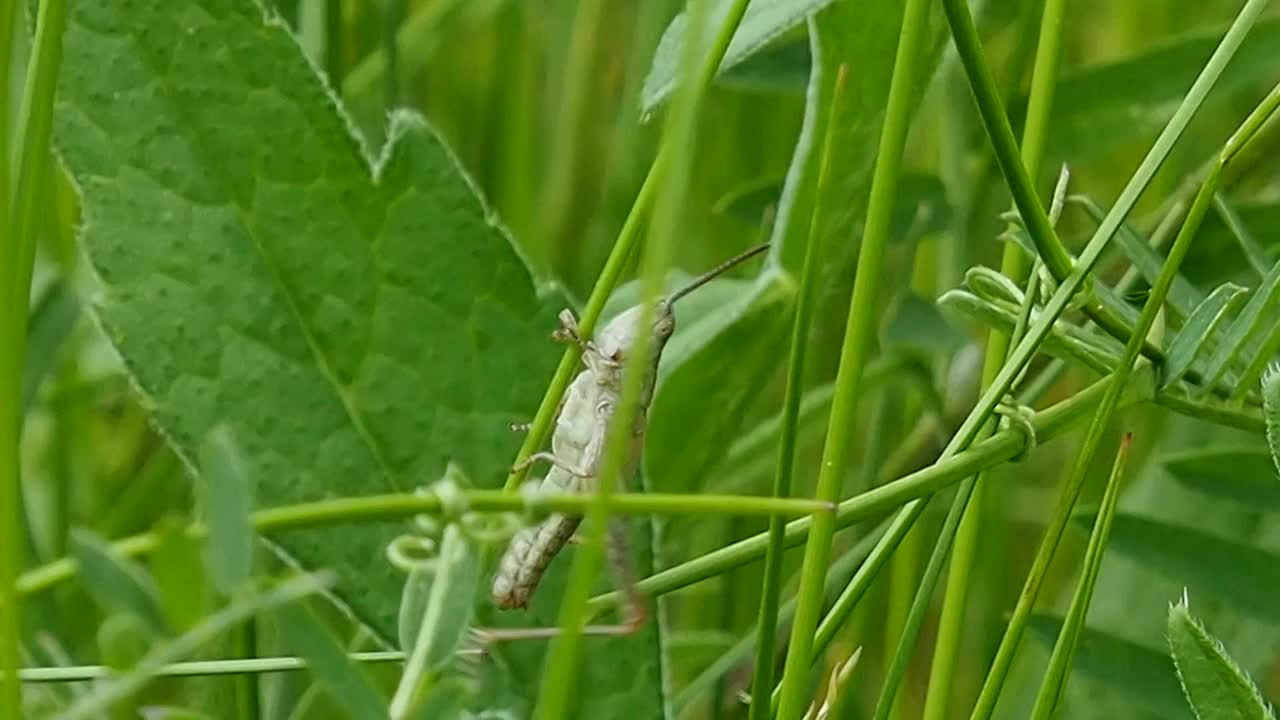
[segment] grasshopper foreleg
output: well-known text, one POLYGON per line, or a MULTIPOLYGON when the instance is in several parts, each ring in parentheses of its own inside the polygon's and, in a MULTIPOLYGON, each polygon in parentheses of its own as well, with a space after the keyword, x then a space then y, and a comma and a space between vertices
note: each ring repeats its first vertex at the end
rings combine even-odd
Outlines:
POLYGON ((589 470, 578 467, 550 452, 543 451, 531 455, 512 466, 512 472, 519 472, 525 470, 538 460, 543 460, 577 478, 586 478, 593 477, 593 473, 589 470))

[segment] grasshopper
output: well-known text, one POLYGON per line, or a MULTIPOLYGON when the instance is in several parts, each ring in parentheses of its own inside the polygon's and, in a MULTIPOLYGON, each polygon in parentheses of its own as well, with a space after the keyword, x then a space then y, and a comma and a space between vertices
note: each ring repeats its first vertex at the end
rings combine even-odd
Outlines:
MULTIPOLYGON (((622 367, 640 332, 653 333, 649 356, 643 364, 644 383, 631 443, 622 476, 625 480, 634 475, 642 449, 647 409, 653 395, 659 361, 664 348, 675 329, 674 305, 678 300, 728 270, 768 249, 767 243, 735 256, 657 302, 651 328, 638 328, 643 306, 633 306, 615 317, 591 341, 580 336, 574 315, 567 308, 560 313, 561 327, 552 335, 557 341, 574 343, 581 349, 584 368, 571 383, 558 411, 550 452, 535 453, 513 468, 517 471, 541 459, 551 466, 539 487, 552 491, 585 493, 595 491, 605 443, 621 395, 622 367)), ((522 529, 515 535, 500 562, 492 584, 491 597, 496 606, 503 609, 526 608, 549 563, 571 539, 582 518, 555 513, 537 525, 522 529)), ((648 612, 632 586, 625 548, 625 531, 615 522, 610 529, 609 556, 629 596, 628 616, 622 626, 587 628, 595 634, 621 634, 635 631, 645 620, 648 612)))

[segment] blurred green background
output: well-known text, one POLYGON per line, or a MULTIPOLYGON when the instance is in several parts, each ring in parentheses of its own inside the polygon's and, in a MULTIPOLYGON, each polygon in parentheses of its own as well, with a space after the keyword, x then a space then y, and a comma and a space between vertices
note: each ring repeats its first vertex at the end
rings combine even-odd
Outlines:
MULTIPOLYGON (((575 298, 586 298, 650 165, 664 115, 643 113, 641 90, 661 34, 684 4, 670 0, 299 0, 276 4, 312 60, 324 73, 376 157, 391 109, 406 107, 421 111, 447 140, 542 282, 558 282, 575 298)), ((34 318, 27 368, 24 458, 29 564, 45 563, 65 554, 62 529, 81 524, 112 539, 149 528, 168 515, 189 516, 193 494, 184 469, 150 426, 113 351, 83 309, 94 288, 76 246, 75 193, 61 175, 48 188, 33 300, 34 318)), ((899 371, 870 386, 845 498, 873 483, 886 457, 924 423, 935 396, 947 407, 965 411, 974 375, 954 365, 984 329, 951 319, 945 330, 927 306, 974 264, 998 267, 1007 198, 951 49, 945 48, 926 88, 908 142, 908 170, 883 307, 881 353, 915 352, 928 369, 929 393, 899 371)), ((1240 5, 1226 0, 1075 0, 1069 4, 1061 73, 1040 188, 1046 193, 1061 163, 1070 163, 1073 189, 1106 204, 1113 200, 1240 5)), ((695 273, 766 236, 802 122, 809 60, 803 23, 715 83, 702 108, 676 264, 695 273)), ((1188 585, 1203 617, 1271 697, 1280 697, 1280 618, 1243 610, 1221 591, 1233 561, 1211 551, 1178 564, 1138 528, 1114 541, 1095 597, 1090 626, 1102 634, 1084 644, 1068 693, 1066 717, 1175 717, 1150 698, 1170 689, 1106 664, 1119 640, 1161 650, 1165 609, 1188 585)), ((999 636, 1078 436, 1039 445, 1028 459, 995 472, 956 694, 969 703, 999 636)), ((1135 432, 1136 446, 1121 510, 1225 538, 1244 547, 1280 552, 1279 505, 1237 503, 1188 489, 1164 463, 1172 455, 1210 448, 1258 447, 1259 440, 1145 406, 1116 423, 1135 432)), ((1165 207, 1280 74, 1280 13, 1273 11, 1259 25, 1137 208, 1132 223, 1149 233, 1165 207)), ((669 599, 670 671, 677 695, 755 621, 760 579, 758 562, 669 599)), ((853 687, 871 703, 915 576, 922 568, 942 511, 935 507, 879 582, 832 656, 866 645, 853 687)), ((738 419, 741 440, 717 451, 692 490, 767 493, 773 452, 747 442, 780 408, 786 350, 741 337, 739 352, 777 358, 738 419)), ((973 9, 1017 128, 1041 4, 1030 0, 977 0, 973 9)), ((36 663, 94 659, 100 617, 83 592, 69 586, 28 610, 36 663)), ((810 350, 809 385, 818 389, 834 377, 857 241, 856 231, 841 238, 843 263, 824 269, 824 291, 810 350)), ((1252 160, 1228 193, 1273 260, 1280 242, 1280 167, 1273 149, 1252 160)), ((681 517, 668 523, 659 556, 671 564, 765 529, 764 521, 681 517)), ((1257 284, 1218 216, 1210 217, 1183 271, 1204 290, 1226 281, 1257 284)), ((739 666, 688 703, 686 717, 744 717, 736 692, 745 688, 750 670, 739 666)), ((1056 608, 1065 607, 1086 535, 1072 532, 1055 568, 1056 608)), ((820 417, 807 424, 796 493, 810 494, 820 447, 820 417)), ((899 717, 917 717, 927 678, 927 653, 917 653, 899 708, 899 717)), ((1012 681, 1034 692, 1048 644, 1028 642, 1012 681)), ((222 679, 166 683, 177 698, 216 697, 222 679)), ((1088 371, 1073 367, 1047 396, 1060 400, 1095 378, 1088 371)), ((1093 230, 1079 213, 1067 213, 1062 228, 1072 250, 1093 230)), ((1109 462, 1100 460, 1084 502, 1097 501, 1109 462)), ((908 469, 932 462, 932 438, 904 463, 908 469)), ((13 85, 16 105, 27 48, 20 38, 13 85)), ((1280 572, 1255 582, 1280 591, 1280 572)), ((649 448, 649 468, 672 449, 649 448)), ((837 536, 842 549, 859 539, 856 531, 837 536)), ((1115 262, 1103 275, 1114 281, 1125 269, 1115 262)), ((798 550, 787 557, 789 574, 798 568, 798 550)), ((297 676, 265 682, 303 684, 297 676)), ((1202 478, 1202 468, 1177 476, 1202 478)))

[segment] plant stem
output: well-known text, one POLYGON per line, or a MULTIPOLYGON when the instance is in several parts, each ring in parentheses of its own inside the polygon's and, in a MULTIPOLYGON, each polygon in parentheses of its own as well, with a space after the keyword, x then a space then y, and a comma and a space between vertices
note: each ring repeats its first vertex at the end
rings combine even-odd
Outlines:
MULTIPOLYGON (((1053 231, 1044 208, 1038 202, 1026 169, 1019 160, 1017 146, 989 69, 982 55, 979 36, 964 0, 944 0, 943 4, 958 52, 965 69, 995 155, 1029 234, 1046 266, 1059 281, 1064 283, 1074 273, 1071 260, 1053 231)), ((1117 230, 1168 155, 1266 5, 1266 0, 1248 0, 1208 62, 1092 237, 1076 264, 1091 267, 1097 259, 1095 255, 1117 230)), ((1092 320, 1119 340, 1127 342, 1130 332, 1123 321, 1102 308, 1096 299, 1091 299, 1084 309, 1092 320)), ((1155 361, 1162 360, 1162 352, 1153 344, 1144 344, 1143 354, 1155 361)))
MULTIPOLYGON (((973 493, 958 493, 952 503, 968 503, 955 540, 953 561, 950 567, 931 666, 923 716, 924 720, 943 720, 947 715, 964 626, 969 589, 985 514, 986 473, 978 475, 973 493)), ((1066 0, 1047 0, 1042 13, 1020 154, 1027 176, 1033 183, 1040 171, 1056 85, 1066 0)), ((1009 356, 1010 337, 993 329, 988 333, 982 376, 982 388, 988 388, 1009 356)), ((1019 284, 1027 271, 1025 255, 1015 243, 1007 243, 1003 250, 1001 273, 1019 284)), ((981 440, 995 430, 995 423, 989 423, 977 436, 981 440)), ((1035 302, 1030 293, 1026 300, 1035 302)))
POLYGON ((1108 538, 1118 498, 1120 481, 1124 475, 1133 433, 1126 433, 1113 463, 1113 467, 1086 551, 1080 580, 1052 653, 1033 711, 1033 720, 1049 720, 1053 715, 1065 687, 1069 664, 1077 646, 1080 633, 1087 618, 1090 603, 1108 538))
POLYGON ((587 515, 588 538, 575 557, 560 609, 560 634, 554 638, 548 651, 536 713, 547 719, 568 716, 576 676, 587 603, 603 551, 608 521, 608 498, 618 481, 629 481, 639 457, 633 429, 647 409, 646 392, 651 392, 658 351, 653 333, 655 310, 680 228, 690 175, 700 102, 746 10, 747 0, 735 0, 719 29, 709 55, 701 61, 703 30, 710 17, 709 3, 690 4, 680 76, 662 139, 662 152, 670 154, 673 163, 662 184, 663 192, 655 201, 640 279, 642 301, 635 342, 627 352, 618 402, 609 424, 593 504, 587 515))
MULTIPOLYGON (((19 664, 20 614, 16 583, 23 547, 20 447, 22 421, 21 388, 29 310, 30 289, 37 238, 37 210, 48 172, 53 98, 62 55, 62 38, 66 15, 66 0, 45 0, 39 7, 32 50, 16 132, 17 146, 20 150, 19 169, 11 207, 0 203, 0 208, 13 211, 2 218, 4 237, 0 237, 0 399, 0 459, 0 606, 6 610, 0 614, 0 671, 7 677, 14 677, 19 664)), ((11 718, 21 716, 21 688, 18 682, 5 682, 0 688, 0 713, 11 718)), ((8 30, 0 46, 11 49, 14 7, 4 9, 0 31, 8 30)), ((0 155, 0 163, 8 164, 9 157, 0 155)), ((0 127, 0 134, 7 132, 7 125, 0 127)))
MULTIPOLYGON (((255 531, 266 534, 338 524, 403 520, 421 514, 449 514, 462 510, 469 512, 583 513, 597 501, 590 496, 576 493, 514 494, 499 490, 467 490, 456 493, 457 507, 435 494, 401 493, 346 497, 283 506, 255 511, 251 517, 255 531)), ((740 516, 781 514, 795 516, 832 511, 832 505, 807 499, 742 496, 635 493, 611 495, 608 500, 610 513, 626 515, 653 514, 726 514, 740 516)), ((42 591, 73 576, 77 568, 69 558, 63 558, 22 574, 18 580, 18 594, 23 596, 42 591)), ((147 532, 114 542, 113 549, 129 557, 149 553, 161 539, 159 533, 147 532)), ((200 524, 193 524, 186 529, 193 537, 203 537, 206 529, 200 524)))
MULTIPOLYGON (((817 500, 837 500, 847 463, 862 373, 869 354, 884 263, 904 145, 908 129, 918 61, 927 31, 928 0, 907 0, 877 158, 871 186, 866 221, 836 381, 828 432, 816 492, 817 500)), ((832 516, 819 515, 813 518, 813 528, 805 548, 797 606, 781 686, 777 717, 783 720, 800 717, 807 705, 806 691, 815 629, 821 609, 822 587, 835 527, 832 516)))
MULTIPOLYGON (((273 673, 306 670, 307 664, 303 658, 291 656, 278 656, 177 662, 164 666, 154 673, 154 677, 202 677, 250 673, 273 673)), ((21 670, 19 676, 23 683, 51 683, 91 681, 110 677, 118 671, 103 665, 82 665, 27 668, 21 670)), ((347 656, 352 662, 374 664, 405 662, 404 651, 373 651, 353 653, 347 656)))
POLYGON ((975 490, 976 478, 970 478, 962 482, 944 523, 940 536, 941 550, 935 549, 921 578, 920 591, 911 604, 900 634, 898 644, 882 684, 874 715, 874 720, 887 720, 897 698, 899 688, 921 628, 930 605, 931 593, 924 592, 934 588, 947 559, 947 546, 955 535, 966 507, 968 498, 975 490))
POLYGON ((1055 513, 1046 531, 970 719, 983 720, 993 712, 1019 640, 1041 588, 1049 564, 1056 550, 1083 482, 1087 469, 1098 448, 1118 401, 1130 379, 1144 339, 1151 328, 1203 218, 1210 206, 1224 168, 1260 126, 1270 112, 1264 101, 1228 141, 1201 187, 1174 241, 1160 275, 1152 287, 1121 361, 1107 382, 1108 387, 1061 492, 1055 513))
MULTIPOLYGON (((790 496, 804 375, 805 359, 816 292, 822 201, 830 170, 830 161, 848 67, 842 64, 837 71, 829 112, 829 119, 822 147, 814 201, 798 293, 799 297, 793 323, 778 454, 772 495, 777 498, 790 496)), ((781 592, 785 520, 775 516, 769 521, 769 542, 762 582, 762 594, 757 625, 757 643, 752 682, 752 698, 749 710, 749 720, 768 720, 770 709, 768 690, 773 687, 777 620, 781 592)))

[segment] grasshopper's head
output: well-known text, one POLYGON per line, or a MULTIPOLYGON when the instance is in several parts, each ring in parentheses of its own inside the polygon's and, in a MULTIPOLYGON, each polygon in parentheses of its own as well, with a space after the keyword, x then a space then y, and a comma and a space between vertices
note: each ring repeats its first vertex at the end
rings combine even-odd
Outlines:
MULTIPOLYGON (((624 311, 611 320, 596 337, 596 345, 600 353, 607 358, 616 362, 625 362, 637 341, 638 324, 642 314, 642 306, 638 305, 624 311)), ((649 330, 652 338, 649 349, 650 357, 656 360, 661 354, 665 345, 675 330, 675 320, 672 303, 669 299, 663 298, 655 305, 653 322, 649 330)))

